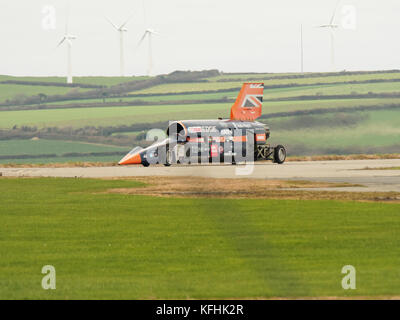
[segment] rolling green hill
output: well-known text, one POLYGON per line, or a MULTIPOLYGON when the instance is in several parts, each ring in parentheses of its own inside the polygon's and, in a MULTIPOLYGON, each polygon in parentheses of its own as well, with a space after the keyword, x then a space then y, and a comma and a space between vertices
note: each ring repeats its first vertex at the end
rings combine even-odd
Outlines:
MULTIPOLYGON (((77 76, 79 77, 74 77, 74 83, 81 84, 99 85, 110 86, 115 85, 126 82, 143 80, 149 78, 145 76, 135 77, 105 77, 93 76, 81 77, 77 76)), ((0 81, 19 81, 26 82, 24 81, 33 82, 46 82, 53 83, 51 82, 58 83, 66 83, 66 77, 39 77, 19 76, 21 77, 12 76, 0 75, 0 81)))
MULTIPOLYGON (((272 130, 271 143, 278 142, 288 146, 292 155, 350 153, 400 152, 399 127, 395 119, 399 117, 400 103, 400 71, 394 71, 287 74, 222 74, 214 76, 192 77, 191 73, 174 73, 170 75, 150 78, 146 77, 75 77, 76 83, 106 86, 92 97, 82 99, 78 94, 92 89, 54 85, 66 79, 50 77, 41 78, 0 76, 0 81, 20 81, 37 82, 41 85, 0 84, 0 139, 27 139, 42 134, 48 139, 69 140, 118 145, 125 149, 142 143, 137 133, 156 127, 163 129, 168 120, 191 119, 214 119, 218 117, 229 118, 230 107, 243 81, 263 81, 266 86, 264 94, 263 115, 260 121, 268 124, 272 130), (36 96, 40 93, 46 94, 49 101, 44 100, 40 104, 1 104, 1 99, 12 99, 19 96, 36 96), (52 102, 51 95, 57 95, 57 99, 52 102), (42 84, 48 82, 48 86, 42 84)), ((4 152, 11 154, 12 150, 6 147, 4 152)))
MULTIPOLYGON (((386 80, 390 81, 391 80, 400 79, 400 73, 381 73, 379 74, 351 75, 345 75, 320 77, 298 78, 276 79, 272 78, 267 80, 263 77, 255 78, 250 75, 243 75, 242 80, 238 79, 234 81, 214 81, 208 78, 208 82, 204 82, 180 84, 166 84, 155 86, 151 88, 138 91, 134 93, 157 93, 180 92, 219 90, 241 87, 242 83, 248 79, 255 79, 264 82, 265 86, 288 85, 292 84, 303 85, 325 84, 340 83, 359 81, 386 80)), ((229 76, 226 76, 227 80, 231 80, 229 76)))
POLYGON ((50 95, 67 94, 70 92, 80 92, 88 89, 76 88, 63 87, 51 86, 34 86, 26 85, 4 84, 0 84, 0 102, 4 102, 11 99, 17 99, 21 97, 25 97, 30 96, 41 94, 50 95))

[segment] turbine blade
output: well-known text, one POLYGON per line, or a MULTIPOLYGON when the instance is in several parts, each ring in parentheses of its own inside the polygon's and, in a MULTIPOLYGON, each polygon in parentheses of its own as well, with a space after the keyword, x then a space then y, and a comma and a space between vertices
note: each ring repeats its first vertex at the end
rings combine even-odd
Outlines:
POLYGON ((148 31, 145 31, 139 42, 137 46, 137 48, 141 45, 148 33, 148 31))
POLYGON ((330 25, 333 25, 333 23, 337 13, 337 10, 341 1, 342 0, 338 0, 334 11, 330 21, 330 25))
POLYGON ((118 30, 118 28, 108 17, 104 16, 105 19, 117 30, 118 30))
POLYGON ((134 14, 132 13, 129 17, 120 27, 121 28, 125 27, 126 24, 133 18, 134 14))
POLYGON ((61 46, 62 44, 67 38, 64 36, 60 42, 58 43, 57 47, 61 46))
POLYGON ((70 9, 70 1, 68 0, 66 4, 66 13, 65 30, 65 34, 68 34, 69 21, 70 9))

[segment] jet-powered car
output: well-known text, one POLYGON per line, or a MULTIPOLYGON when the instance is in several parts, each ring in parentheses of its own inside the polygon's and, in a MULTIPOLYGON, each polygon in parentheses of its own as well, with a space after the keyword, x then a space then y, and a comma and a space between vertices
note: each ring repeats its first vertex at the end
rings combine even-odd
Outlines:
POLYGON ((202 163, 217 163, 221 162, 235 164, 241 162, 250 162, 260 160, 270 160, 281 165, 286 160, 286 150, 282 145, 272 146, 268 143, 270 131, 266 125, 255 120, 261 116, 264 84, 260 83, 244 83, 240 92, 231 109, 230 119, 206 120, 183 120, 170 122, 166 132, 167 138, 162 141, 158 141, 149 147, 145 148, 136 147, 120 161, 119 165, 141 164, 146 167, 152 164, 163 164, 167 166, 176 163, 183 164, 202 163))

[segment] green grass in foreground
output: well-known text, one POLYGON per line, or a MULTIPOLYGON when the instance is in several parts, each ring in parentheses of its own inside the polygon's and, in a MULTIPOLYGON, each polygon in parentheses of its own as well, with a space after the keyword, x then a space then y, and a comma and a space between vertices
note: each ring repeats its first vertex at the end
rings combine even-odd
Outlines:
POLYGON ((3 179, 0 184, 0 299, 72 299, 95 298, 125 299, 140 298, 204 298, 326 296, 400 295, 400 256, 397 251, 400 244, 399 204, 317 201, 193 199, 158 198, 99 193, 110 188, 140 187, 141 183, 130 181, 112 181, 81 179, 3 179), (341 287, 341 268, 349 263, 357 268, 357 290, 345 292, 341 287), (49 264, 55 266, 57 273, 57 289, 46 291, 41 288, 41 267, 49 264))

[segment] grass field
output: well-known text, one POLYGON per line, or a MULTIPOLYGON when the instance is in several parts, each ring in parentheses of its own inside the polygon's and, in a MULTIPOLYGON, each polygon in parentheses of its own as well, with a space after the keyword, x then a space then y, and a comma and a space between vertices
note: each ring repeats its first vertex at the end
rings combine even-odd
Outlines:
MULTIPOLYGON (((294 79, 271 79, 265 80, 261 77, 259 81, 263 81, 266 86, 273 85, 301 84, 308 85, 323 83, 326 84, 331 84, 337 82, 364 81, 375 79, 400 79, 400 73, 383 73, 381 74, 351 75, 347 75, 323 77, 302 78, 294 79)), ((236 88, 240 88, 244 80, 221 82, 212 82, 212 79, 209 79, 210 82, 187 83, 185 84, 180 83, 176 84, 163 84, 146 89, 133 92, 131 93, 157 93, 180 92, 216 90, 236 88)), ((229 76, 226 77, 230 80, 229 76)))
POLYGON ((389 93, 396 92, 400 91, 400 82, 394 82, 390 83, 378 83, 370 84, 372 83, 362 84, 345 84, 323 85, 307 87, 299 87, 289 88, 292 90, 288 90, 288 88, 278 89, 274 89, 266 90, 264 96, 265 99, 273 99, 290 97, 305 96, 313 96, 317 95, 321 96, 326 95, 336 95, 357 94, 380 93, 389 93))
POLYGON ((277 118, 269 121, 273 133, 272 140, 276 142, 281 141, 291 145, 298 145, 305 144, 310 148, 318 149, 322 146, 339 149, 349 147, 354 147, 354 151, 358 151, 359 148, 378 147, 396 145, 400 146, 400 110, 359 112, 351 115, 341 114, 311 116, 277 118), (318 131, 318 135, 314 134, 318 131))
MULTIPOLYGON (((3 111, 0 114, 0 128, 11 128, 15 125, 20 126, 25 125, 41 127, 55 126, 64 127, 80 127, 88 125, 101 126, 107 126, 126 125, 138 123, 149 123, 181 119, 214 119, 220 117, 229 118, 231 103, 205 103, 203 104, 163 105, 111 107, 81 108, 41 110, 3 111)), ((376 106, 390 104, 400 103, 400 98, 394 98, 392 99, 343 99, 323 100, 301 101, 276 101, 272 102, 266 101, 263 106, 263 115, 280 112, 290 112, 290 111, 345 107, 368 106, 376 106)))
POLYGON ((144 134, 147 132, 145 131, 132 131, 130 132, 118 132, 111 134, 114 136, 122 135, 125 136, 136 136, 140 134, 144 134))
MULTIPOLYGON (((75 83, 80 84, 100 85, 109 86, 115 85, 126 82, 141 80, 149 78, 145 76, 131 77, 112 77, 90 76, 83 77, 73 77, 75 83)), ((66 83, 66 77, 32 77, 26 76, 18 77, 14 76, 0 75, 0 81, 10 81, 8 80, 17 81, 42 82, 47 82, 66 83)))
MULTIPOLYGON (((88 89, 76 87, 63 87, 47 85, 7 84, 0 84, 0 103, 1 103, 23 96, 28 97, 40 94, 44 94, 48 96, 55 95, 64 95, 70 92, 83 92, 92 89, 88 89)), ((92 77, 74 77, 74 82, 77 84, 83 84, 107 86, 111 86, 126 82, 137 81, 143 80, 149 77, 92 77)), ((66 83, 65 77, 19 77, 0 75, 0 81, 18 81, 58 83, 66 83)), ((67 98, 63 103, 69 99, 67 98)))
POLYGON ((136 299, 290 297, 351 296, 391 296, 400 294, 400 257, 397 249, 400 244, 399 204, 328 201, 202 199, 159 198, 103 193, 106 189, 143 187, 142 183, 133 181, 74 179, 18 179, 0 178, 0 299, 136 299), (342 266, 351 264, 357 268, 357 290, 346 291, 341 288, 342 266), (45 291, 41 287, 43 265, 54 265, 57 276, 57 289, 45 291))
POLYGON ((41 93, 48 95, 66 94, 72 91, 77 92, 81 92, 89 89, 75 88, 64 87, 50 86, 34 86, 24 85, 4 84, 0 84, 0 102, 4 102, 9 99, 13 99, 19 97, 17 96, 23 95, 27 97, 40 94, 41 93))
MULTIPOLYGON (((94 103, 101 104, 105 102, 108 103, 114 103, 136 101, 154 102, 167 101, 180 101, 201 100, 220 99, 225 98, 236 99, 237 93, 235 92, 223 92, 219 93, 190 94, 164 95, 158 95, 154 96, 150 95, 149 96, 127 97, 116 97, 118 98, 109 97, 104 100, 99 98, 91 99, 70 100, 66 100, 55 102, 49 103, 52 105, 66 105, 71 104, 75 105, 84 104, 94 103)), ((175 104, 181 104, 180 102, 175 104)))
POLYGON ((127 148, 121 147, 104 145, 98 144, 79 142, 67 141, 41 139, 39 140, 12 140, 0 141, 0 155, 15 154, 34 154, 51 153, 60 154, 74 152, 102 152, 121 151, 125 151, 127 148))
POLYGON ((67 126, 79 127, 89 125, 94 125, 98 126, 105 125, 118 125, 148 122, 148 123, 186 118, 200 118, 213 115, 212 119, 219 115, 228 117, 229 113, 229 108, 226 104, 200 104, 188 105, 166 106, 147 106, 113 107, 85 108, 74 109, 44 110, 8 111, 1 111, 0 128, 10 128, 15 125, 32 125, 41 127, 50 126, 54 126, 69 127, 67 126))
POLYGON ((129 151, 126 147, 121 147, 97 144, 80 142, 76 142, 57 140, 48 140, 42 139, 37 141, 31 140, 10 140, 0 141, 0 156, 11 155, 17 156, 22 155, 56 154, 58 157, 31 159, 0 159, 0 163, 47 163, 58 162, 81 161, 102 161, 106 162, 111 161, 116 162, 120 160, 121 156, 92 156, 70 157, 61 156, 67 153, 77 153, 110 152, 120 151, 125 152, 129 151))
MULTIPOLYGON (((206 78, 206 80, 214 82, 231 80, 235 80, 244 81, 249 80, 254 81, 258 79, 261 80, 272 80, 275 78, 290 78, 295 81, 303 77, 308 78, 316 76, 312 73, 237 73, 235 74, 229 73, 227 74, 223 74, 214 77, 206 78)), ((381 79, 394 79, 399 78, 400 72, 375 72, 360 74, 329 74, 330 77, 345 79, 356 80, 364 80, 380 78, 381 79)))
MULTIPOLYGON (((394 93, 400 91, 400 82, 391 82, 393 83, 359 84, 335 84, 308 86, 303 86, 287 88, 269 89, 264 91, 264 100, 268 101, 274 99, 290 98, 304 96, 317 96, 322 97, 328 95, 341 95, 379 93, 394 93)), ((237 95, 237 92, 218 92, 216 93, 177 94, 171 95, 158 95, 124 98, 107 98, 105 102, 112 102, 117 103, 121 101, 125 102, 138 100, 147 102, 176 101, 205 100, 220 99, 225 98, 232 99, 236 99, 237 95)), ((104 99, 88 99, 84 100, 67 100, 50 104, 59 105, 69 103, 73 104, 86 103, 102 103, 104 99)))

